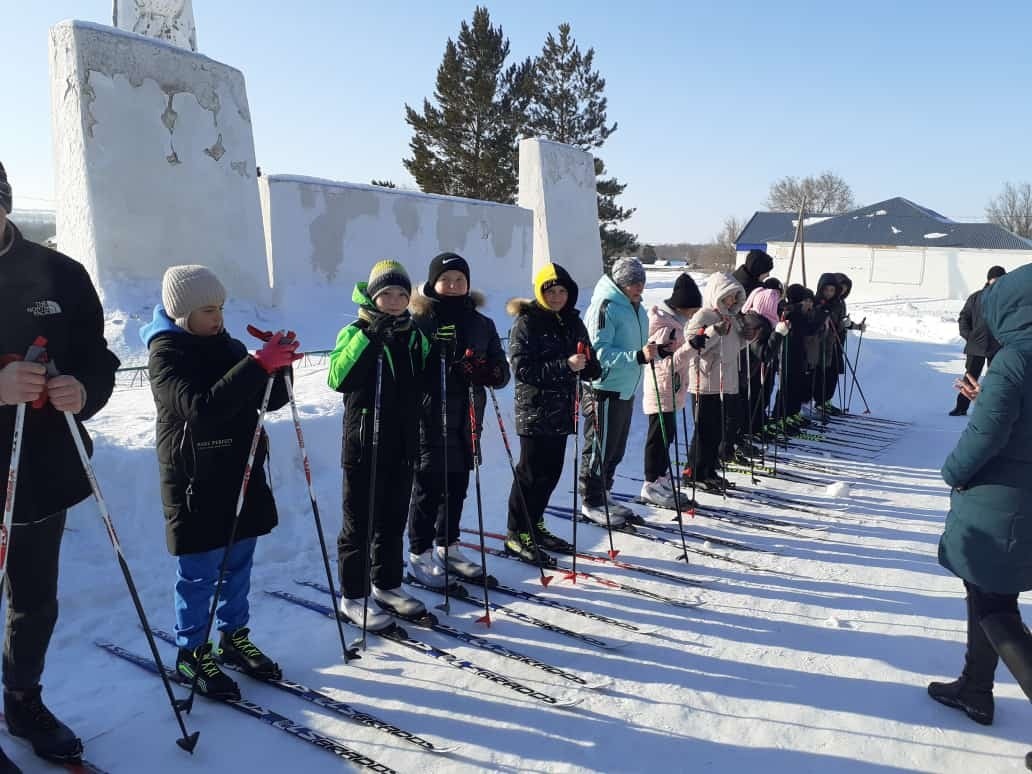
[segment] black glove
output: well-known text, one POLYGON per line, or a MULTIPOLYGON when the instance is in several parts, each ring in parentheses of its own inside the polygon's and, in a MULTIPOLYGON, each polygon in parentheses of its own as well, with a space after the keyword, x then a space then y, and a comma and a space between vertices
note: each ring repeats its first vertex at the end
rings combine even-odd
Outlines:
POLYGON ((672 347, 668 347, 667 345, 660 345, 657 349, 657 353, 660 359, 664 359, 672 356, 674 351, 672 347))
POLYGON ((702 351, 705 348, 708 337, 702 331, 694 336, 690 337, 688 341, 690 347, 698 351, 702 351))
POLYGON ((396 319, 393 315, 383 314, 369 323, 365 330, 366 337, 375 345, 383 346, 389 343, 393 338, 396 319))

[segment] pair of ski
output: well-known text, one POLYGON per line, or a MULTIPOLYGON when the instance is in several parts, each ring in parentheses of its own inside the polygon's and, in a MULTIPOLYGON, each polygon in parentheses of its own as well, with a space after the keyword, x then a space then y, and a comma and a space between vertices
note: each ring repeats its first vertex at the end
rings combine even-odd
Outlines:
MULTIPOLYGON (((318 733, 309 727, 298 723, 266 707, 242 698, 218 701, 244 714, 272 726, 298 739, 307 742, 363 769, 381 774, 395 774, 395 770, 337 740, 318 733)), ((264 682, 291 692, 307 700, 329 709, 332 705, 348 706, 318 692, 285 680, 264 682), (286 686, 296 686, 297 690, 286 686)), ((96 641, 97 646, 153 674, 158 674, 158 669, 153 660, 106 641, 96 641)), ((428 752, 449 753, 458 748, 433 745, 413 735, 408 735, 410 741, 428 752)), ((184 682, 177 671, 166 667, 165 672, 170 680, 184 682)), ((334 710, 347 717, 358 718, 344 712, 334 710)), ((387 724, 372 726, 386 730, 387 724)))
MULTIPOLYGON (((698 600, 687 600, 673 597, 621 582, 586 571, 578 570, 575 577, 590 580, 600 585, 681 608, 692 608, 700 606, 702 602, 698 600)), ((538 566, 504 550, 493 548, 485 548, 486 553, 501 558, 533 566, 538 566)), ((564 572, 564 579, 573 580, 571 566, 557 561, 556 569, 564 572)), ((507 537, 499 533, 485 531, 484 536, 504 542, 507 537)), ((463 543, 464 546, 479 550, 477 546, 463 543)), ((619 566, 619 560, 611 560, 615 566, 619 566)), ((474 532, 463 527, 462 532, 474 532)), ((702 585, 699 581, 695 581, 696 585, 702 585)), ((577 557, 582 557, 578 551, 577 557)))
MULTIPOLYGON (((568 708, 580 703, 581 699, 575 696, 556 697, 537 690, 517 681, 464 659, 424 641, 410 637, 402 627, 394 625, 386 629, 378 631, 369 630, 368 634, 374 635, 443 662, 459 670, 469 672, 496 685, 504 687, 523 696, 556 708, 568 708)), ((310 610, 331 619, 344 616, 336 610, 324 604, 284 591, 267 591, 270 595, 310 610)), ((585 681, 583 687, 595 689, 603 686, 605 683, 589 683, 585 681)), ((303 581, 303 585, 319 589, 319 584, 303 581)), ((474 638, 483 642, 488 642, 480 638, 474 638)), ((524 663, 529 663, 519 658, 524 663)))
MULTIPOLYGON (((744 528, 768 532, 786 537, 814 539, 824 539, 817 536, 807 535, 798 531, 799 525, 779 519, 746 513, 719 506, 707 505, 698 505, 692 510, 696 516, 722 521, 744 528)), ((659 505, 645 500, 633 494, 613 492, 612 497, 616 500, 642 505, 662 510, 676 512, 674 508, 659 505)), ((815 527, 807 527, 811 530, 822 529, 815 527)), ((647 521, 643 526, 650 526, 647 521)))
MULTIPOLYGON (((749 571, 777 574, 790 574, 761 567, 750 562, 692 546, 687 546, 688 553, 733 565, 749 571)), ((668 538, 648 531, 643 531, 629 525, 619 528, 614 528, 613 532, 621 532, 651 542, 674 548, 681 553, 679 557, 687 561, 687 556, 685 556, 679 539, 668 538)), ((573 522, 574 517, 569 507, 548 506, 547 511, 553 515, 573 522)), ((582 516, 577 516, 579 522, 606 529, 604 525, 600 525, 582 516)))

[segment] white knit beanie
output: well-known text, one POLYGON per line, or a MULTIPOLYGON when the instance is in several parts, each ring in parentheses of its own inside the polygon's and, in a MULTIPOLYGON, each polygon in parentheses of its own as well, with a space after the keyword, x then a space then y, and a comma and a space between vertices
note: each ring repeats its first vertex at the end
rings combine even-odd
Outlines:
POLYGON ((188 331, 187 320, 192 312, 205 306, 222 306, 226 298, 225 288, 214 273, 203 265, 181 265, 171 267, 166 270, 162 283, 162 303, 168 316, 181 328, 188 331))

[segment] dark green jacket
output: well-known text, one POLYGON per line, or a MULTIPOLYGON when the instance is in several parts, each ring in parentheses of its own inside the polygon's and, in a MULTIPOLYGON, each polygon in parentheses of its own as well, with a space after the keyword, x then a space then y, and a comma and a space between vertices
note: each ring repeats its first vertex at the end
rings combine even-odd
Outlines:
POLYGON ((968 426, 942 468, 943 479, 953 488, 949 513, 939 547, 939 561, 947 569, 984 590, 1000 593, 1014 593, 1032 589, 1032 265, 1027 265, 1001 278, 982 294, 983 310, 990 333, 1003 345, 984 378, 978 399, 974 401, 968 426))
MULTIPOLYGON (((365 334, 368 323, 360 319, 339 331, 330 360, 328 383, 331 388, 342 393, 345 410, 343 424, 342 465, 352 467, 371 461, 378 354, 383 351, 383 362, 380 407, 379 448, 378 458, 382 462, 411 465, 417 460, 419 452, 419 423, 424 391, 423 377, 429 345, 427 340, 415 325, 395 337, 383 348, 373 344, 365 334)), ((357 283, 352 298, 360 306, 372 306, 366 292, 366 283, 357 283)))

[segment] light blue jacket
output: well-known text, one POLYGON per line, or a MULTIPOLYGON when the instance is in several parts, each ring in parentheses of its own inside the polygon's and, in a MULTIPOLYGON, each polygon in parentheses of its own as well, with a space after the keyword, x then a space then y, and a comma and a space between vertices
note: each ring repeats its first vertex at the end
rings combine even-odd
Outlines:
POLYGON ((602 377, 590 384, 594 389, 616 392, 624 401, 633 397, 642 378, 642 366, 638 361, 638 353, 648 343, 649 323, 646 310, 640 304, 634 305, 608 275, 603 275, 596 284, 585 318, 591 342, 602 368, 602 377))

